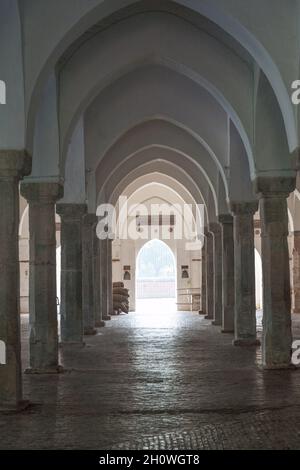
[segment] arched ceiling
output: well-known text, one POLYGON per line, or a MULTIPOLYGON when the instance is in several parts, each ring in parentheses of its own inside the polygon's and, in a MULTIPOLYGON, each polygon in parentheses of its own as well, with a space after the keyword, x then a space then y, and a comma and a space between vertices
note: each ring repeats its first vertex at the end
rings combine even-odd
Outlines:
POLYGON ((129 17, 141 11, 163 10, 188 22, 193 23, 194 27, 210 33, 218 43, 225 45, 244 61, 248 57, 262 70, 272 85, 283 115, 291 150, 297 146, 298 142, 294 117, 294 111, 288 98, 288 86, 298 74, 298 60, 289 60, 298 57, 296 47, 300 41, 293 40, 297 35, 297 6, 294 2, 285 6, 285 16, 282 12, 281 3, 253 1, 253 7, 250 12, 248 6, 239 1, 230 2, 215 0, 148 1, 139 2, 127 0, 106 1, 100 0, 78 1, 75 8, 67 1, 54 0, 42 6, 40 2, 28 1, 19 3, 24 37, 26 45, 24 53, 26 102, 30 117, 35 113, 39 92, 48 73, 60 60, 64 63, 70 59, 83 44, 105 29, 109 30, 111 26, 125 17, 129 17), (268 31, 282 27, 281 34, 274 38, 268 36, 268 31), (29 60, 29 53, 35 57, 34 61, 29 60), (49 38, 41 43, 41 37, 49 38), (36 27, 32 29, 31 24, 36 22, 36 27), (264 28, 267 21, 270 28, 264 28))
MULTIPOLYGON (((84 116, 84 146, 81 152, 88 178, 89 205, 95 205, 97 194, 109 177, 113 177, 112 162, 119 168, 122 161, 138 164, 137 155, 150 158, 150 149, 162 149, 169 152, 167 160, 176 166, 183 167, 190 176, 201 173, 201 184, 208 185, 217 214, 226 209, 230 197, 254 198, 249 184, 258 176, 290 176, 295 174, 290 153, 298 147, 294 110, 288 95, 289 79, 298 67, 299 62, 293 39, 295 8, 289 5, 282 16, 282 7, 273 4, 269 30, 274 31, 282 25, 290 25, 286 38, 291 40, 290 51, 282 37, 270 41, 263 19, 267 17, 270 2, 256 3, 260 8, 261 17, 254 16, 236 0, 130 1, 84 0, 59 2, 55 0, 43 4, 34 0, 16 2, 3 0, 4 17, 12 27, 5 27, 5 38, 15 33, 16 49, 11 51, 11 58, 4 57, 7 62, 16 60, 22 52, 21 76, 24 82, 7 109, 8 123, 13 116, 11 105, 25 116, 26 124, 17 122, 18 133, 26 134, 26 146, 33 151, 33 179, 60 179, 65 173, 65 163, 76 128, 84 116), (245 188, 241 188, 242 179, 246 179, 245 188)), ((4 145, 13 146, 13 139, 5 139, 4 145)), ((68 168, 73 167, 72 151, 68 168)), ((8 66, 10 73, 17 70, 8 66)), ((0 58, 4 55, 0 45, 0 58)))
MULTIPOLYGON (((126 198, 131 198, 134 194, 137 199, 144 200, 146 196, 145 193, 150 191, 152 197, 158 196, 160 188, 164 188, 169 192, 171 191, 172 193, 180 198, 179 204, 186 204, 190 209, 190 211, 193 215, 195 221, 197 216, 201 219, 204 227, 206 217, 205 214, 204 203, 200 195, 201 200, 195 200, 192 195, 182 184, 182 183, 167 174, 155 171, 156 172, 149 172, 149 167, 147 173, 133 179, 131 174, 131 181, 128 185, 128 179, 126 182, 126 179, 122 181, 123 191, 121 192, 121 196, 126 196, 126 198)), ((168 202, 171 204, 178 202, 170 197, 168 202)), ((118 205, 119 207, 119 200, 118 205)))
MULTIPOLYGON (((203 174, 192 161, 188 161, 184 166, 178 164, 178 157, 182 156, 175 151, 170 149, 153 146, 149 148, 145 148, 132 155, 130 159, 124 159, 123 163, 112 170, 106 181, 97 185, 98 204, 109 200, 113 201, 122 193, 122 181, 132 181, 138 173, 145 174, 149 165, 151 169, 157 169, 162 168, 162 170, 167 171, 186 187, 194 196, 195 200, 204 201, 209 211, 208 216, 210 220, 215 220, 218 213, 228 213, 228 207, 225 200, 224 193, 222 194, 223 198, 220 198, 220 207, 219 207, 217 194, 211 186, 203 174), (198 198, 201 194, 201 199, 198 198)), ((99 166, 99 174, 101 170, 99 166)))
MULTIPOLYGON (((190 239, 195 239, 196 233, 203 234, 204 221, 201 217, 200 213, 194 213, 195 204, 190 197, 187 201, 181 194, 177 192, 172 182, 170 187, 165 180, 163 184, 155 181, 144 183, 140 180, 138 185, 134 188, 130 184, 124 191, 121 196, 126 197, 126 205, 123 199, 119 200, 117 215, 117 225, 119 220, 126 220, 125 224, 127 227, 127 217, 135 217, 137 212, 143 215, 149 215, 149 209, 154 216, 153 211, 158 210, 158 206, 166 211, 165 215, 174 214, 178 223, 175 223, 178 231, 176 236, 182 237, 190 239), (196 214, 200 217, 196 223, 196 214), (125 210, 125 214, 121 215, 125 210), (142 213, 145 209, 145 214, 142 213)), ((122 234, 122 225, 120 229, 122 234)), ((176 227, 174 234, 176 234, 176 227)), ((179 191, 182 193, 182 189, 179 191)))
MULTIPOLYGON (((193 201, 194 206, 204 204, 204 212, 205 222, 208 218, 207 213, 207 201, 203 199, 203 195, 194 181, 189 175, 179 167, 174 167, 173 163, 161 160, 154 160, 138 166, 121 179, 111 192, 109 188, 104 188, 104 193, 106 192, 111 195, 109 201, 116 206, 119 196, 123 193, 126 188, 136 188, 145 182, 153 181, 162 182, 167 182, 168 186, 173 187, 187 201, 193 201)), ((207 196, 206 192, 204 192, 204 196, 207 196)), ((99 195, 99 199, 101 200, 101 195, 99 195)), ((208 186, 206 191, 209 191, 208 186)))

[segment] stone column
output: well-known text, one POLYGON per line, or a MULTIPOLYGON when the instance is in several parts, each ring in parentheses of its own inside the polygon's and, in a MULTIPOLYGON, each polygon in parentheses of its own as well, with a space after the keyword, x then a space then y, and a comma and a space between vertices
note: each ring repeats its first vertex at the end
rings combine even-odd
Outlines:
POLYGON ((95 315, 94 278, 94 237, 96 218, 96 214, 86 214, 83 218, 82 247, 82 285, 83 307, 83 315, 84 335, 93 335, 97 333, 95 326, 96 319, 95 315))
POLYGON ((222 328, 222 332, 227 333, 234 333, 234 299, 235 295, 234 278, 234 252, 233 229, 233 217, 228 214, 218 216, 222 227, 222 245, 223 261, 222 266, 223 270, 223 274, 222 278, 223 282, 223 289, 222 328))
POLYGON ((112 269, 112 239, 107 239, 107 280, 108 310, 108 314, 110 317, 113 313, 113 300, 112 269))
POLYGON ((19 248, 18 244, 19 216, 19 181, 25 174, 29 174, 31 169, 31 158, 23 151, 0 151, 0 277, 0 340, 6 355, 5 364, 0 364, 0 409, 18 409, 25 405, 22 401, 21 349, 20 334, 19 282, 19 248))
POLYGON ((289 255, 287 238, 288 234, 288 225, 287 198, 294 189, 296 179, 275 177, 271 178, 261 177, 256 179, 256 189, 259 195, 262 235, 263 296, 263 330, 262 357, 263 367, 269 369, 277 369, 290 367, 292 342, 291 321, 291 300, 289 255))
POLYGON ((105 323, 102 318, 101 292, 100 264, 100 241, 97 235, 96 230, 96 226, 95 226, 93 242, 93 251, 94 255, 93 272, 94 294, 95 316, 95 326, 99 328, 105 326, 105 323))
POLYGON ((201 311, 198 313, 206 315, 207 312, 206 307, 206 301, 207 303, 206 296, 206 288, 207 290, 206 283, 206 276, 207 278, 206 269, 206 264, 207 260, 206 259, 207 244, 207 240, 206 233, 204 237, 203 235, 203 244, 201 252, 201 264, 202 268, 201 277, 201 311))
POLYGON ((56 239, 55 202, 63 196, 63 188, 59 183, 47 182, 23 182, 21 188, 22 195, 27 199, 29 206, 30 257, 30 290, 29 294, 30 316, 30 368, 27 372, 36 373, 56 373, 61 371, 58 361, 58 334, 56 293, 56 239))
POLYGON ((102 314, 102 318, 105 322, 111 319, 108 310, 108 262, 107 243, 107 239, 103 239, 105 240, 100 240, 100 268, 101 290, 101 298, 102 314))
POLYGON ((206 311, 207 313, 205 317, 207 319, 213 320, 214 316, 214 252, 213 254, 214 248, 214 241, 213 234, 208 231, 206 233, 206 284, 207 288, 206 293, 206 311))
POLYGON ((61 218, 61 320, 61 342, 68 344, 83 344, 83 324, 82 301, 82 219, 86 211, 86 204, 71 204, 61 203, 56 206, 56 210, 61 218))
POLYGON ((293 262, 293 290, 294 294, 293 309, 293 313, 300 313, 300 231, 296 231, 293 233, 294 237, 293 262))
POLYGON ((258 208, 258 203, 254 201, 252 202, 231 203, 231 208, 234 218, 234 266, 235 288, 235 337, 233 344, 237 346, 246 346, 259 345, 256 335, 256 310, 255 287, 255 265, 254 242, 254 224, 253 217, 258 208))
POLYGON ((209 223, 209 231, 213 234, 214 244, 213 256, 214 258, 214 316, 212 324, 218 326, 222 326, 222 244, 221 227, 219 223, 209 223))

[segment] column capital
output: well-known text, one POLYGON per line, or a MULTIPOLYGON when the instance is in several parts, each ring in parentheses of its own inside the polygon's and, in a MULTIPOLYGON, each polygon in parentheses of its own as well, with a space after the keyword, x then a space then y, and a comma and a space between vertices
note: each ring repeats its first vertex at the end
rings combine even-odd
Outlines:
POLYGON ((97 214, 87 213, 83 216, 83 224, 86 226, 92 226, 98 223, 98 217, 95 215, 97 214))
POLYGON ((230 209, 233 215, 242 215, 246 214, 253 215, 257 212, 258 208, 258 201, 249 201, 247 202, 231 202, 230 205, 230 209))
POLYGON ((0 177, 17 177, 21 178, 27 176, 31 173, 31 168, 32 160, 30 155, 24 150, 0 150, 0 177))
POLYGON ((221 225, 229 224, 233 224, 233 216, 230 214, 220 214, 218 217, 219 223, 223 224, 221 225))
POLYGON ((217 222, 213 222, 209 224, 209 232, 213 233, 214 234, 222 233, 221 232, 221 227, 219 223, 217 222))
POLYGON ((59 203, 57 204, 56 205, 56 213, 61 216, 64 220, 81 220, 83 216, 87 213, 87 208, 86 204, 66 203, 59 203))
POLYGON ((59 183, 55 182, 29 182, 23 181, 21 184, 21 193, 24 198, 29 202, 44 203, 54 203, 63 197, 63 186, 59 183))
POLYGON ((256 192, 260 198, 268 198, 273 197, 278 198, 287 198, 291 192, 295 191, 296 183, 296 173, 295 176, 283 176, 269 177, 261 176, 257 177, 254 181, 254 187, 256 192))

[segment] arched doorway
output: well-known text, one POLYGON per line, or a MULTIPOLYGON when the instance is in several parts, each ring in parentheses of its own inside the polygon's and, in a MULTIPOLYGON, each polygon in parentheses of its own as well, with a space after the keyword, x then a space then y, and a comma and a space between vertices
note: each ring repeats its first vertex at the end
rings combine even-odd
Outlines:
POLYGON ((154 239, 146 243, 140 250, 137 256, 136 263, 136 293, 137 311, 139 306, 155 302, 156 301, 175 309, 176 295, 176 264, 174 254, 168 245, 160 240, 154 239))
POLYGON ((262 330, 263 313, 262 309, 263 303, 263 289, 262 266, 262 262, 261 255, 258 249, 256 247, 255 249, 255 287, 256 301, 256 305, 257 313, 256 311, 257 328, 258 330, 262 330))
POLYGON ((261 257, 259 252, 256 248, 255 251, 255 268, 256 298, 256 306, 257 310, 261 310, 262 308, 262 262, 261 257))

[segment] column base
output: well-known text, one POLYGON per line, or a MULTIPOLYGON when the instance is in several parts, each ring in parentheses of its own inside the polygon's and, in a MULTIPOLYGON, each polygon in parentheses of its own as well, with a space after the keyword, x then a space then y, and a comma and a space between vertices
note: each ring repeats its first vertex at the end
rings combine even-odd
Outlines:
POLYGON ((29 408, 31 404, 30 401, 26 400, 23 400, 18 403, 14 403, 12 404, 8 403, 7 405, 1 404, 0 405, 0 414, 3 413, 18 413, 23 411, 29 408))
POLYGON ((260 364, 259 367, 260 369, 265 370, 297 370, 300 368, 295 365, 291 363, 289 364, 280 364, 272 365, 260 364))
POLYGON ((210 320, 214 320, 213 319, 210 315, 206 314, 204 317, 204 319, 210 320))
POLYGON ((300 314, 300 309, 298 308, 296 309, 292 309, 292 314, 300 314))
POLYGON ((59 366, 42 369, 43 368, 27 368, 24 372, 25 374, 30 375, 49 375, 60 374, 65 372, 65 368, 64 370, 63 366, 59 365, 59 366))
POLYGON ((198 311, 199 315, 206 315, 206 312, 200 311, 199 312, 198 311))
POLYGON ((235 346, 245 347, 254 346, 260 346, 261 344, 260 340, 252 338, 241 338, 239 339, 234 339, 232 343, 234 347, 235 346))
POLYGON ((84 328, 84 335, 87 336, 93 336, 97 334, 97 330, 94 328, 84 328))
POLYGON ((101 320, 103 321, 98 322, 95 324, 96 328, 100 328, 105 327, 106 323, 105 325, 105 321, 101 320))
POLYGON ((232 329, 227 329, 223 328, 225 329, 221 329, 221 333, 228 334, 234 334, 234 330, 232 329))
POLYGON ((104 322, 105 321, 107 321, 111 320, 111 316, 109 315, 107 315, 103 317, 104 322))
POLYGON ((63 341, 59 343, 59 347, 64 348, 72 347, 79 348, 84 348, 85 346, 85 342, 71 342, 63 341))
POLYGON ((211 320, 213 321, 211 322, 213 326, 221 326, 221 323, 215 320, 211 320))

